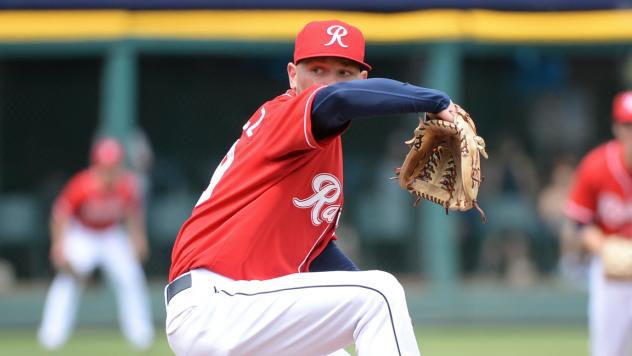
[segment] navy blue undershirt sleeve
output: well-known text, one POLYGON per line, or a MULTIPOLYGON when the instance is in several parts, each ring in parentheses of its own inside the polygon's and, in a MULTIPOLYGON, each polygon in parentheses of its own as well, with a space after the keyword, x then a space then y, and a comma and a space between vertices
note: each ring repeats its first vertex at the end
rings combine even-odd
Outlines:
POLYGON ((449 106, 450 98, 444 93, 438 90, 425 88, 385 78, 372 78, 370 79, 335 83, 322 89, 315 95, 312 107, 312 132, 316 139, 320 140, 339 133, 343 131, 352 119, 396 114, 425 112, 436 113, 445 109, 449 106))
POLYGON ((333 241, 330 241, 324 250, 311 263, 309 268, 310 272, 340 271, 359 271, 358 267, 341 251, 333 241))

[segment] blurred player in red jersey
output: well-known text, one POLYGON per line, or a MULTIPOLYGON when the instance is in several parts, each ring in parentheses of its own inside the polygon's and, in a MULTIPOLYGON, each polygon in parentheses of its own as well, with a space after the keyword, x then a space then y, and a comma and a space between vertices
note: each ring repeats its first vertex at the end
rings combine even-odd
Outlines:
POLYGON ((632 282, 610 280, 603 274, 603 265, 600 255, 604 240, 615 235, 632 239, 632 90, 617 94, 613 102, 613 123, 612 127, 615 139, 602 144, 590 151, 582 160, 578 168, 566 207, 566 214, 581 226, 580 234, 584 245, 592 255, 589 273, 589 323, 591 347, 591 356, 620 356, 629 355, 629 338, 632 331, 632 282))
POLYGON ((359 355, 418 355, 419 351, 402 287, 393 275, 380 271, 361 271, 335 244, 337 224, 343 204, 343 184, 341 136, 352 120, 403 113, 431 112, 441 119, 453 121, 454 106, 448 96, 442 92, 383 78, 367 79, 371 66, 364 62, 365 42, 360 29, 340 21, 311 21, 297 35, 293 62, 286 65, 290 89, 262 105, 244 125, 241 136, 232 146, 215 171, 187 221, 183 225, 175 242, 168 286, 164 289, 167 312, 166 331, 170 345, 177 355, 306 355, 347 354, 343 348, 354 343, 359 355))
POLYGON ((80 295, 85 280, 96 267, 100 267, 113 287, 118 302, 121 327, 124 334, 134 347, 142 350, 150 347, 153 340, 153 330, 144 274, 140 262, 148 257, 148 249, 142 203, 135 176, 123 168, 124 152, 122 145, 113 138, 102 138, 95 143, 91 151, 91 166, 72 177, 54 203, 50 223, 51 242, 50 259, 57 272, 48 293, 38 336, 40 342, 46 349, 56 349, 62 346, 70 336, 74 323, 80 295))

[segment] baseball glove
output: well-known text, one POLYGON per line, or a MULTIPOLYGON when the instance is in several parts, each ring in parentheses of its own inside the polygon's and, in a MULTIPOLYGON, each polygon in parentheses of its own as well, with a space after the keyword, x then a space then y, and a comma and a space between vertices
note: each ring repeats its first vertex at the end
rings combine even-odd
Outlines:
POLYGON ((602 247, 601 254, 604 272, 606 277, 610 279, 621 280, 632 280, 632 240, 613 235, 606 238, 602 247))
POLYGON ((456 104, 457 111, 454 122, 431 118, 427 120, 421 119, 419 126, 415 129, 413 138, 405 143, 411 146, 401 168, 395 169, 401 187, 407 190, 417 198, 414 204, 416 206, 422 198, 438 204, 444 207, 447 215, 448 210, 465 211, 475 207, 481 215, 482 221, 486 222, 486 217, 476 200, 481 182, 480 156, 487 158, 484 139, 477 135, 475 125, 469 114, 456 104))

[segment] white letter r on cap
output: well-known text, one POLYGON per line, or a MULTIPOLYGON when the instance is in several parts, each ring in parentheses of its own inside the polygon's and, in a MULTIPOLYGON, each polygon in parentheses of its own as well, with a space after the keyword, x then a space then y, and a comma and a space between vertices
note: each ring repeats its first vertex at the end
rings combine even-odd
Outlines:
POLYGON ((345 27, 338 25, 333 25, 329 27, 328 27, 326 33, 331 36, 331 40, 327 43, 326 42, 325 46, 330 46, 336 42, 342 47, 346 48, 349 47, 342 42, 342 37, 346 36, 348 33, 347 29, 345 27))

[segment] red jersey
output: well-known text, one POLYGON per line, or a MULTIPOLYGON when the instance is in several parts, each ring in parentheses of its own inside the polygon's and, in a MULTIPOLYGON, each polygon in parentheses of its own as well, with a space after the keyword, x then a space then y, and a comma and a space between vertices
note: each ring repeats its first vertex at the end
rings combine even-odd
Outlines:
POLYGON ((244 126, 242 133, 215 171, 208 187, 200 198, 189 219, 183 225, 173 247, 170 281, 189 270, 202 267, 236 280, 269 279, 293 273, 308 271, 309 264, 325 247, 334 236, 335 228, 343 202, 342 150, 340 135, 317 142, 311 132, 311 105, 315 93, 322 88, 314 86, 297 95, 291 90, 262 105, 244 126))
POLYGON ((605 235, 616 234, 632 238, 632 171, 624 164, 621 144, 613 140, 597 147, 587 154, 578 167, 575 180, 570 192, 569 198, 566 205, 565 212, 570 218, 582 223, 594 223, 602 230, 605 235))
POLYGON ((98 230, 106 229, 120 222, 129 209, 139 209, 141 204, 135 177, 130 173, 126 173, 120 176, 110 188, 106 187, 96 173, 90 169, 86 169, 73 176, 56 199, 53 206, 53 214, 73 216, 86 226, 98 230))

